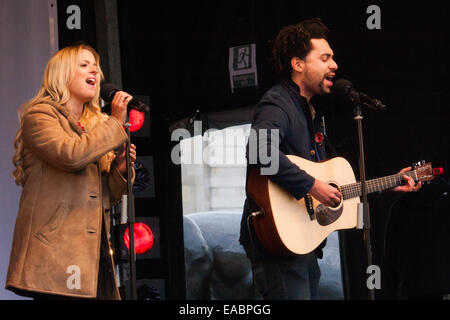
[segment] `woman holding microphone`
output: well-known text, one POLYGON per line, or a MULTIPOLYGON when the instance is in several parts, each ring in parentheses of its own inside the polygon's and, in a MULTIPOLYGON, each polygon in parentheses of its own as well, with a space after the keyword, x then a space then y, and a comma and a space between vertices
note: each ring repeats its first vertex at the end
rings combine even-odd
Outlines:
MULTIPOLYGON (((127 189, 125 143, 127 136, 123 126, 126 120, 127 106, 132 97, 122 90, 116 93, 111 104, 111 117, 101 113, 99 105, 100 82, 103 76, 99 63, 99 56, 93 48, 81 44, 64 48, 52 56, 46 67, 41 88, 33 98, 23 105, 20 115, 20 125, 14 143, 16 151, 13 160, 15 167, 13 174, 16 183, 23 186, 15 229, 6 283, 6 288, 18 294, 39 299, 121 299, 116 285, 114 267, 109 245, 109 209, 118 202, 127 189)), ((135 146, 131 144, 130 157, 132 166, 136 157, 135 146)))

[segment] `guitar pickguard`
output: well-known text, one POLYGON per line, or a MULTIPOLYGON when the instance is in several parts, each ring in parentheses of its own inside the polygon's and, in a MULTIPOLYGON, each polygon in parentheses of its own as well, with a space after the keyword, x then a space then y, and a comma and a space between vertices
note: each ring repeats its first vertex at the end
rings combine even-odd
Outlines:
POLYGON ((339 206, 336 208, 329 207, 322 204, 319 204, 315 209, 315 214, 317 222, 322 226, 326 226, 331 224, 337 220, 341 215, 343 211, 343 202, 341 202, 339 206))
POLYGON ((315 215, 318 223, 322 226, 326 226, 331 224, 337 220, 341 215, 343 211, 343 203, 342 190, 339 184, 335 181, 328 181, 327 183, 331 186, 337 189, 341 192, 341 196, 340 203, 334 207, 330 207, 325 205, 321 203, 315 208, 315 215))

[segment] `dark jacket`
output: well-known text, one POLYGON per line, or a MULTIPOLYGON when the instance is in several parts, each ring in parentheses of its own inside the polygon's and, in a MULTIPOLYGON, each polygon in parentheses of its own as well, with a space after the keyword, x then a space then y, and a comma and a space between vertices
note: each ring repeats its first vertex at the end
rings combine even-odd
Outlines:
MULTIPOLYGON (((314 122, 306 99, 300 95, 299 87, 292 80, 284 80, 279 84, 273 87, 265 94, 258 104, 252 124, 252 130, 255 134, 256 140, 250 136, 247 146, 247 177, 252 167, 269 167, 272 163, 259 158, 261 148, 269 157, 274 152, 278 153, 279 168, 274 175, 269 175, 270 179, 282 187, 297 199, 304 197, 314 184, 315 179, 306 172, 291 162, 285 155, 295 155, 313 161, 318 161, 328 159, 325 147, 325 132, 325 128, 322 116, 316 109, 314 122), (279 145, 272 141, 270 131, 279 129, 279 145), (254 155, 249 154, 250 150, 254 151, 251 144, 258 146, 258 152, 257 161, 251 161, 254 155), (266 129, 268 134, 261 134, 261 129, 266 129)), ((247 224, 247 219, 250 213, 256 208, 254 202, 247 196, 244 207, 241 225, 240 243, 247 247, 250 243, 250 232, 254 245, 254 256, 262 258, 270 258, 269 254, 264 250, 258 242, 251 223, 247 224)))

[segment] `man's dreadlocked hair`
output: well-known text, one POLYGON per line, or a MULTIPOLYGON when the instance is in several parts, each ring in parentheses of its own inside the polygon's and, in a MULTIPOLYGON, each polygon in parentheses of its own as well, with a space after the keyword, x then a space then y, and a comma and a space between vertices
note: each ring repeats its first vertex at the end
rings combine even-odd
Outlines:
POLYGON ((276 69, 280 74, 281 76, 290 77, 292 71, 291 60, 294 56, 304 60, 312 48, 311 39, 326 39, 326 35, 329 30, 318 17, 313 19, 305 20, 295 25, 286 26, 281 29, 273 43, 272 53, 276 69))

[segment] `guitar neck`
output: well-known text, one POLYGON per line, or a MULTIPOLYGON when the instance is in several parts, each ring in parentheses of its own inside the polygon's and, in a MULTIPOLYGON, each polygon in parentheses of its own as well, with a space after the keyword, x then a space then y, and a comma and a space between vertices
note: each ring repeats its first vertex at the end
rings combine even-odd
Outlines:
MULTIPOLYGON (((388 189, 401 185, 404 181, 402 176, 410 176, 417 182, 418 178, 416 170, 412 170, 404 173, 392 175, 384 177, 368 180, 366 182, 367 194, 388 189)), ((361 182, 357 182, 359 183, 355 183, 342 186, 342 192, 344 200, 349 199, 360 196, 362 196, 361 189, 361 182)))

